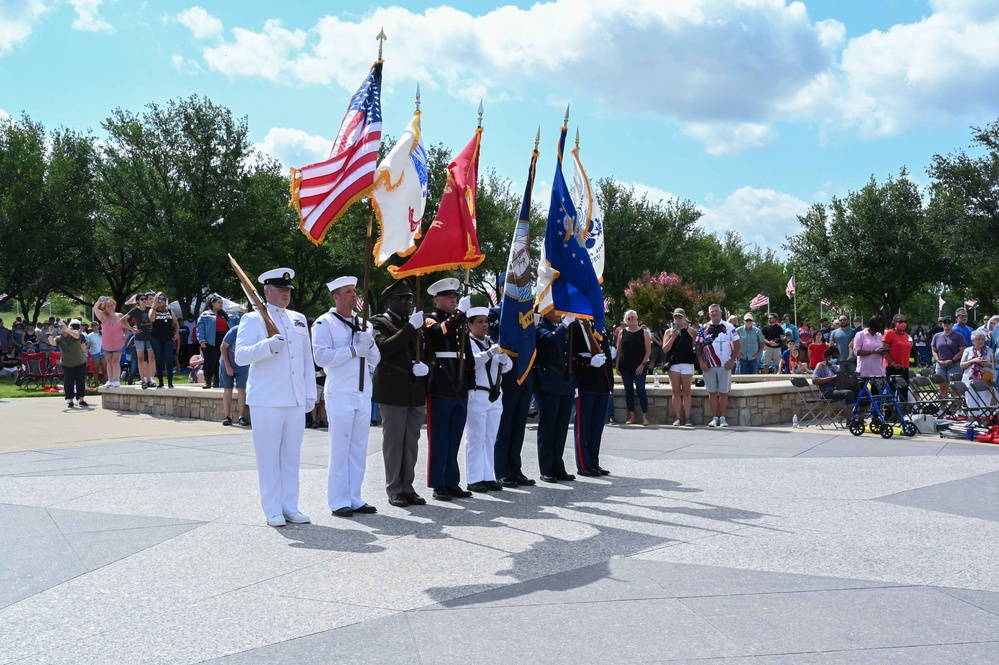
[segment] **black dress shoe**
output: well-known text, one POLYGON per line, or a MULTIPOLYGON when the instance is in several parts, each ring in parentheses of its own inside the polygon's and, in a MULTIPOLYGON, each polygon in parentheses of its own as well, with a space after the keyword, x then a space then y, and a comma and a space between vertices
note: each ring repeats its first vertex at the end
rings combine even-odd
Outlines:
POLYGON ((588 468, 578 469, 577 474, 581 476, 592 477, 599 477, 600 475, 599 471, 591 467, 588 468))
POLYGON ((396 494, 389 498, 389 504, 393 506, 400 507, 408 507, 409 503, 406 497, 402 494, 396 494))
POLYGON ((594 469, 599 472, 599 474, 603 476, 608 475, 610 475, 611 472, 599 466, 595 466, 594 469))
POLYGON ((562 473, 557 476, 558 480, 563 481, 572 481, 576 480, 576 476, 572 474, 566 473, 562 473))
POLYGON ((536 483, 536 481, 523 475, 524 474, 519 474, 515 479, 519 485, 524 486, 534 486, 536 483))
POLYGON ((453 499, 447 487, 442 487, 440 488, 434 488, 432 495, 435 500, 444 501, 450 501, 453 499))
POLYGON ((540 478, 543 482, 552 483, 559 483, 559 478, 555 476, 550 476, 542 474, 540 478))
POLYGON ((472 496, 472 492, 463 490, 460 486, 454 485, 456 486, 448 486, 447 489, 450 495, 455 498, 468 498, 472 496))
POLYGON ((406 499, 410 505, 426 505, 427 501, 425 499, 415 492, 412 492, 405 495, 406 499))
POLYGON ((331 515, 341 517, 351 517, 354 511, 349 507, 344 507, 333 510, 331 515))
POLYGON ((502 487, 511 488, 517 488, 520 484, 516 479, 510 478, 503 478, 498 482, 502 487))
POLYGON ((489 489, 485 482, 481 481, 475 483, 471 483, 467 485, 467 489, 471 492, 480 493, 488 493, 489 489))
POLYGON ((377 509, 375 506, 365 503, 360 507, 352 509, 354 513, 365 514, 373 514, 377 513, 377 509))
POLYGON ((499 482, 495 480, 490 481, 485 481, 486 485, 490 491, 503 491, 503 485, 499 482))

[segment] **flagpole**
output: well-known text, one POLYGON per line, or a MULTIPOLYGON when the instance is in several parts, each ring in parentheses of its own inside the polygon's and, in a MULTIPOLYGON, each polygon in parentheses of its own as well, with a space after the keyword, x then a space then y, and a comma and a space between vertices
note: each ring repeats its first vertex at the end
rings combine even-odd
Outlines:
MULTIPOLYGON (((460 341, 460 347, 458 373, 460 377, 464 377, 465 367, 465 349, 467 342, 468 330, 467 324, 461 328, 460 341)), ((469 292, 470 278, 470 269, 466 267, 463 296, 468 296, 469 292)), ((484 112, 482 100, 480 98, 480 103, 477 111, 478 115, 478 129, 482 128, 483 111, 484 112)))
MULTIPOLYGON (((423 340, 423 327, 416 330, 415 362, 421 362, 421 352, 423 340)), ((416 291, 415 298, 415 311, 422 311, 421 288, 421 276, 417 274, 415 280, 416 291)), ((418 81, 416 90, 415 103, 416 113, 420 112, 421 97, 419 83, 418 81)))
MULTIPOLYGON (((362 319, 361 332, 367 331, 368 313, 370 307, 370 299, 368 295, 370 280, 370 265, 372 253, 372 243, 374 210, 371 195, 368 196, 368 216, 366 234, 366 244, 362 294, 364 304, 362 308, 362 319)), ((363 392, 365 383, 365 375, 367 371, 367 361, 362 357, 359 364, 359 379, 358 388, 359 392, 363 392)), ((377 60, 382 61, 383 43, 387 38, 382 27, 375 39, 379 42, 378 56, 377 60)))

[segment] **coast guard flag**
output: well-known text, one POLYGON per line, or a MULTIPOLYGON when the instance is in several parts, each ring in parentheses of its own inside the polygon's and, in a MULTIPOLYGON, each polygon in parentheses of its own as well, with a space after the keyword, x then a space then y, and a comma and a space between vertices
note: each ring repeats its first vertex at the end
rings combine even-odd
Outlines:
POLYGON ((377 168, 372 200, 381 231, 373 252, 375 264, 379 267, 394 254, 405 257, 413 253, 416 248, 415 240, 421 236, 421 223, 425 209, 428 190, 428 175, 427 154, 423 144, 420 128, 420 112, 416 111, 407 128, 389 153, 377 168))
POLYGON ((328 230, 353 203, 370 193, 374 182, 374 174, 381 138, 382 119, 380 101, 382 61, 378 60, 371 68, 366 78, 352 98, 335 141, 328 160, 297 169, 291 168, 291 206, 298 210, 301 231, 315 244, 321 244, 328 230))
POLYGON ((398 267, 390 266, 388 270, 396 280, 407 276, 420 275, 457 268, 473 268, 484 262, 485 256, 481 251, 477 237, 475 209, 479 156, 482 128, 478 127, 472 139, 448 166, 447 181, 438 212, 418 248, 404 265, 398 267))
POLYGON ((518 384, 522 384, 532 368, 536 350, 536 343, 534 319, 534 295, 529 254, 530 240, 530 218, 532 194, 536 163, 539 153, 535 150, 532 155, 525 191, 509 254, 504 293, 500 313, 498 344, 503 352, 514 358, 518 384))
POLYGON ((586 248, 590 256, 593 267, 598 279, 602 284, 603 278, 605 251, 603 221, 603 211, 592 190, 591 185, 579 158, 579 150, 578 146, 571 151, 574 158, 572 197, 578 216, 576 231, 577 242, 586 248))
POLYGON ((604 297, 588 252, 577 240, 579 233, 576 228, 577 214, 562 172, 562 158, 567 129, 562 126, 558 149, 558 162, 553 182, 551 200, 538 278, 538 310, 543 314, 553 308, 557 313, 592 320, 596 334, 601 335, 604 329, 604 297))

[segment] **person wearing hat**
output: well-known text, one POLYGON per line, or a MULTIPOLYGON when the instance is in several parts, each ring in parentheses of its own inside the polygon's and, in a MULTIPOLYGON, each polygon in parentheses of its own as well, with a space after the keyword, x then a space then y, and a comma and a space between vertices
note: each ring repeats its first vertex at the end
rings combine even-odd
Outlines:
POLYGON ((538 374, 536 384, 538 392, 538 418, 537 441, 540 476, 542 481, 550 483, 575 480, 575 476, 566 472, 563 459, 564 450, 573 403, 575 384, 570 365, 568 328, 575 319, 570 316, 561 317, 552 309, 541 316, 536 328, 536 354, 535 367, 538 374))
POLYGON ((573 370, 578 388, 576 404, 574 453, 578 475, 597 477, 611 473, 599 465, 599 453, 606 416, 607 406, 614 384, 612 370, 613 364, 609 336, 605 333, 599 341, 595 335, 587 330, 587 324, 577 320, 570 328, 573 370))
POLYGON ((433 498, 443 501, 470 497, 472 493, 460 488, 460 473, 457 457, 467 417, 468 391, 474 384, 475 363, 469 340, 461 333, 470 304, 469 296, 458 297, 460 282, 453 278, 444 278, 428 287, 428 292, 434 299, 435 311, 426 317, 424 328, 426 345, 433 353, 435 365, 428 386, 428 464, 428 486, 433 489, 433 498))
POLYGON ((667 357, 668 373, 671 389, 671 403, 676 419, 672 426, 682 427, 693 426, 691 418, 692 400, 692 384, 695 367, 697 361, 695 348, 696 330, 687 317, 684 309, 676 308, 673 312, 673 324, 664 332, 662 348, 667 357))
POLYGON ((426 500, 414 490, 415 468, 418 458, 421 429, 427 418, 426 395, 428 365, 417 359, 417 346, 422 343, 419 333, 424 324, 424 314, 421 310, 410 313, 414 300, 414 293, 409 280, 404 278, 395 282, 381 292, 387 304, 387 312, 371 317, 375 343, 382 357, 374 371, 372 397, 380 406, 382 418, 382 448, 386 480, 386 489, 390 505, 401 507, 426 504, 426 500))
POLYGON ((700 327, 696 341, 696 351, 706 389, 709 395, 709 404, 712 416, 709 427, 728 427, 726 415, 732 372, 736 359, 740 357, 741 344, 736 330, 732 325, 722 320, 720 304, 714 303, 708 306, 709 322, 700 327))
POLYGON ((368 514, 377 512, 376 508, 360 498, 364 474, 371 417, 372 381, 368 379, 368 366, 377 367, 380 357, 369 322, 366 329, 353 311, 357 308, 356 277, 345 275, 327 284, 334 300, 334 308, 316 319, 312 329, 313 347, 316 362, 326 373, 325 398, 329 420, 329 461, 327 483, 328 504, 334 516, 349 517, 355 513, 368 514), (360 376, 365 379, 360 387, 360 376))
POLYGON ((269 336, 263 312, 254 311, 243 316, 237 329, 234 359, 240 365, 249 367, 246 404, 251 407, 253 422, 252 434, 257 465, 261 504, 269 526, 282 527, 288 523, 301 524, 310 522, 310 518, 299 511, 299 468, 306 413, 314 408, 316 397, 313 354, 306 317, 289 309, 294 271, 288 268, 278 268, 261 274, 257 280, 263 284, 266 310, 278 332, 269 336))
POLYGON ((48 343, 60 349, 61 353, 60 363, 63 368, 65 397, 68 408, 74 408, 74 397, 80 407, 89 407, 85 399, 86 381, 88 372, 87 357, 89 346, 86 335, 81 332, 82 325, 80 319, 72 319, 68 325, 63 321, 58 324, 58 337, 51 335, 48 339, 48 343))
POLYGON ((501 375, 509 371, 513 365, 512 358, 501 352, 499 347, 487 333, 489 309, 485 307, 471 307, 467 313, 468 326, 475 359, 475 385, 468 398, 468 412, 465 430, 465 441, 467 489, 473 492, 499 491, 504 487, 496 480, 495 471, 494 447, 503 405, 501 399, 501 375))
POLYGON ((739 339, 741 343, 738 373, 754 375, 758 374, 760 356, 764 345, 764 339, 762 331, 754 324, 754 317, 750 312, 744 315, 744 325, 737 329, 739 339))

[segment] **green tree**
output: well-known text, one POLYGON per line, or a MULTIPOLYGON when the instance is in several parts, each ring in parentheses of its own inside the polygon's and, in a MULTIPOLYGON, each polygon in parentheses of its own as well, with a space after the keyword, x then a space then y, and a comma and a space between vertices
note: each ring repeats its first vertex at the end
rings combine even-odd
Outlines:
POLYGON ((784 245, 790 256, 790 269, 794 271, 799 294, 807 294, 814 300, 823 297, 845 304, 850 300, 862 310, 878 310, 887 315, 898 311, 908 300, 931 284, 942 282, 952 273, 954 260, 939 251, 947 231, 929 220, 924 209, 918 188, 908 177, 904 167, 897 176, 880 185, 873 177, 866 186, 842 199, 834 197, 829 207, 817 203, 804 215, 798 217, 803 229, 784 245))

